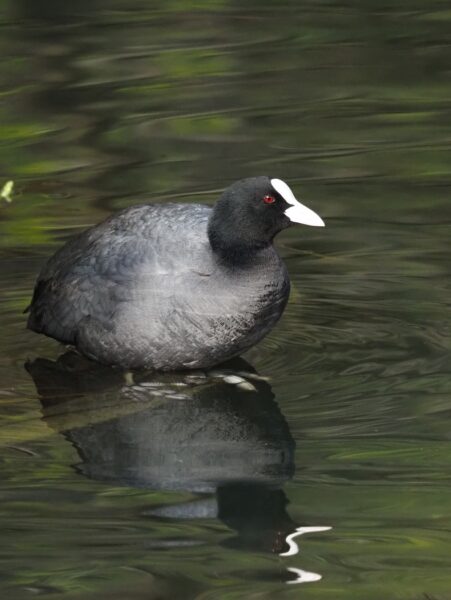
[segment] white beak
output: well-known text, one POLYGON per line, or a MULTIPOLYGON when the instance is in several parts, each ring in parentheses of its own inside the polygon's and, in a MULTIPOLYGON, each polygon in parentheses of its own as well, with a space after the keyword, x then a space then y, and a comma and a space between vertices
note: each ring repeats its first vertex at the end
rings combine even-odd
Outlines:
POLYGON ((282 196, 287 203, 291 205, 284 213, 292 222, 311 226, 324 227, 325 225, 324 221, 313 211, 299 202, 298 202, 289 186, 283 181, 279 179, 271 179, 271 184, 275 191, 282 196))

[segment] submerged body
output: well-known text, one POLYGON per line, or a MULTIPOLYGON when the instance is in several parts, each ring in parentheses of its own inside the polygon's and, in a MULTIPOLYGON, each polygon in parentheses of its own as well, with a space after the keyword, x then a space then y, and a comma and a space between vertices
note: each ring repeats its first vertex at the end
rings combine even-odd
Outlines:
POLYGON ((134 206, 113 216, 70 241, 49 260, 39 276, 30 308, 28 328, 68 344, 73 344, 85 355, 103 363, 128 368, 150 368, 160 370, 207 368, 238 355, 255 344, 270 331, 282 314, 289 295, 289 278, 285 267, 272 244, 273 234, 266 221, 265 235, 270 235, 269 243, 261 243, 263 234, 240 222, 239 213, 235 214, 233 231, 217 223, 221 210, 199 205, 168 204, 134 206), (250 235, 251 243, 242 243, 250 235))

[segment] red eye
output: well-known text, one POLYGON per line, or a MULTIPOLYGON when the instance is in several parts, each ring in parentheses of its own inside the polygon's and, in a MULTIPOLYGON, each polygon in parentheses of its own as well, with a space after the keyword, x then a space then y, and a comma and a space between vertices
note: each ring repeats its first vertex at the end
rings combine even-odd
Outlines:
POLYGON ((274 197, 269 195, 265 195, 263 198, 263 202, 266 204, 272 204, 276 201, 274 197))

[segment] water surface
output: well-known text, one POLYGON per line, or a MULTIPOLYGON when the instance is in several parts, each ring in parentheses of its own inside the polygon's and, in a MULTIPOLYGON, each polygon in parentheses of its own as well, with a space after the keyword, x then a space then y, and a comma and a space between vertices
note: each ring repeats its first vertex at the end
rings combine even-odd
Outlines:
POLYGON ((13 202, 0 205, 0 321, 1 521, 0 590, 10 600, 36 597, 77 599, 224 598, 446 599, 451 590, 451 361, 449 240, 451 235, 450 12, 446 2, 305 1, 211 2, 96 0, 65 3, 54 0, 1 1, 0 177, 15 182, 13 202), (36 275, 45 258, 77 231, 122 207, 152 199, 213 202, 220 190, 239 177, 266 173, 289 181, 297 195, 326 219, 327 229, 294 228, 278 237, 278 246, 290 270, 294 289, 284 317, 272 334, 230 369, 242 373, 253 387, 247 390, 225 382, 220 372, 204 378, 138 376, 133 380, 83 362, 52 341, 26 331, 24 314, 36 275))

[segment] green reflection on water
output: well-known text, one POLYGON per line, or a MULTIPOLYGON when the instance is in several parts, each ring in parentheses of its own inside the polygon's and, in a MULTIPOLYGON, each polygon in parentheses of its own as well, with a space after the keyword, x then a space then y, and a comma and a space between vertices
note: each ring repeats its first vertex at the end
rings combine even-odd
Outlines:
MULTIPOLYGON (((3 26, 0 47, 5 67, 0 76, 0 181, 15 180, 14 201, 0 204, 1 299, 0 416, 2 425, 1 514, 4 545, 0 566, 3 596, 22 599, 39 593, 54 598, 235 598, 301 596, 308 598, 447 598, 450 587, 450 356, 449 211, 450 149, 449 99, 451 95, 449 13, 445 2, 271 2, 169 2, 79 1, 74 5, 48 0, 0 2, 3 26), (43 414, 36 390, 22 364, 37 357, 56 358, 61 351, 55 343, 25 331, 23 314, 36 274, 45 257, 75 231, 105 217, 114 209, 150 199, 212 202, 223 186, 241 177, 264 172, 289 180, 297 193, 326 219, 326 230, 291 229, 278 242, 291 274, 295 293, 277 330, 247 356, 260 374, 271 378, 272 393, 296 443, 296 475, 267 496, 246 490, 225 514, 178 518, 154 514, 165 507, 182 511, 227 497, 223 491, 167 490, 89 478, 72 466, 84 463, 68 432, 78 427, 60 426, 43 414), (271 552, 279 525, 283 534, 300 526, 333 526, 333 530, 299 538, 300 553, 288 559, 271 552), (318 582, 287 585, 296 578, 289 567, 323 575, 318 582), (255 514, 245 512, 245 500, 255 504, 255 514), (280 494, 286 494, 289 504, 281 508, 280 494)), ((89 388, 80 395, 88 402, 98 395, 89 388)), ((77 420, 79 430, 90 425, 77 420)))

